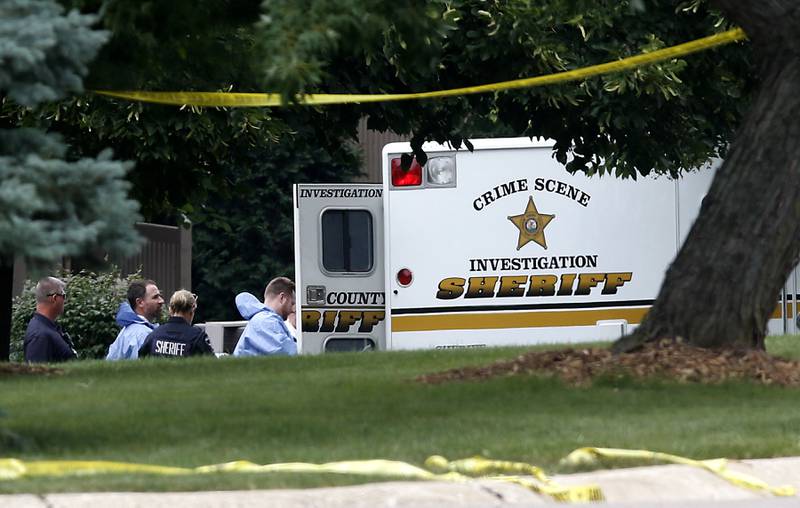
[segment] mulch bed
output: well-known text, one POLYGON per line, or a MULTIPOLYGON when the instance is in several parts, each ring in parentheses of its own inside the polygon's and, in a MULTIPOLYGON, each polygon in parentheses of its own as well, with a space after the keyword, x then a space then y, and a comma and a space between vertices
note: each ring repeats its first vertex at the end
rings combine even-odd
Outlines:
POLYGON ((718 383, 730 380, 749 380, 767 385, 800 386, 800 361, 771 356, 761 351, 708 350, 669 341, 646 344, 642 349, 629 353, 614 355, 606 348, 568 349, 528 352, 513 359, 500 361, 484 366, 467 367, 419 376, 416 380, 423 383, 434 384, 452 381, 466 381, 487 379, 499 376, 542 374, 554 375, 571 385, 589 385, 595 378, 613 376, 628 376, 638 379, 656 378, 676 380, 680 382, 718 383))
POLYGON ((4 376, 19 375, 55 375, 62 374, 63 370, 57 368, 40 365, 34 365, 19 363, 0 363, 0 377, 4 376))

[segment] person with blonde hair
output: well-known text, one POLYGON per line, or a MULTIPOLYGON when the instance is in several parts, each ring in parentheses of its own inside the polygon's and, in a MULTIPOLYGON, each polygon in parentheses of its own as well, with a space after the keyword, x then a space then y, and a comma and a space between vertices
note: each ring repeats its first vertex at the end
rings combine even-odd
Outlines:
POLYGON ((186 290, 182 289, 175 292, 170 298, 169 305, 170 318, 166 323, 158 327, 147 336, 138 353, 140 357, 150 356, 171 357, 184 357, 200 355, 213 355, 214 352, 207 335, 204 330, 191 324, 197 307, 197 296, 186 290))

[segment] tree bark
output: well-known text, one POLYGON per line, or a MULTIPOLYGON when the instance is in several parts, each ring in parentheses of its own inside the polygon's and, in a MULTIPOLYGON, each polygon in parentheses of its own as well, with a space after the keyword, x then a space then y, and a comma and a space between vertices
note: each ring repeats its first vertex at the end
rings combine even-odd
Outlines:
POLYGON ((697 218, 684 244, 669 269, 653 307, 634 333, 618 340, 612 348, 617 352, 631 351, 650 341, 669 338, 702 347, 763 348, 767 323, 777 303, 779 292, 800 256, 800 39, 795 32, 800 16, 800 6, 793 0, 754 2, 750 0, 719 0, 713 3, 747 32, 759 63, 760 85, 726 158, 714 179, 697 218))

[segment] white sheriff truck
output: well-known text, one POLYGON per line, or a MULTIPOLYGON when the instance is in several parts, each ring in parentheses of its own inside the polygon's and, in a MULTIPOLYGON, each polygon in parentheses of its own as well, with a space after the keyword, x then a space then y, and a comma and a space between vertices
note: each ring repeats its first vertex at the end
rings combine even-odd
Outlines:
MULTIPOLYGON (((383 184, 299 184, 294 187, 294 216, 299 350, 306 354, 333 351, 476 347, 615 339, 639 324, 656 297, 665 272, 691 226, 713 175, 712 167, 690 173, 678 180, 648 177, 636 180, 569 174, 552 156, 552 143, 521 138, 473 140, 474 152, 429 143, 423 147, 429 158, 423 167, 414 162, 408 172, 401 169, 401 156, 411 151, 408 143, 391 143, 383 149, 383 184)), ((795 333, 797 270, 787 283, 769 326, 772 333, 795 333)))

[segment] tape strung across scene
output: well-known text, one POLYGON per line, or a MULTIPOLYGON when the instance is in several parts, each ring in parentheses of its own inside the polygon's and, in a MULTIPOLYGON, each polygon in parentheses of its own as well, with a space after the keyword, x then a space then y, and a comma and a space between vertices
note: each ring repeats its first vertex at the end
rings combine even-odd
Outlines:
MULTIPOLYGON (((425 469, 404 462, 387 460, 344 461, 321 464, 301 463, 282 463, 261 465, 246 461, 239 461, 189 468, 102 461, 23 461, 11 458, 0 459, 0 481, 9 481, 29 477, 78 475, 83 476, 131 473, 166 475, 184 475, 218 473, 290 473, 294 474, 319 473, 373 476, 404 479, 461 482, 471 481, 475 478, 513 483, 562 502, 602 501, 604 497, 598 485, 563 486, 556 483, 546 475, 541 468, 527 463, 493 460, 477 457, 454 461, 435 455, 425 461, 425 469)), ((673 463, 702 468, 742 488, 769 493, 776 496, 796 496, 796 489, 791 486, 771 486, 756 477, 728 470, 726 459, 696 460, 653 451, 598 448, 580 448, 572 452, 562 460, 563 464, 572 466, 597 464, 598 459, 631 459, 673 463)))
MULTIPOLYGON (((297 97, 297 103, 303 105, 318 105, 381 102, 449 97, 533 87, 579 80, 604 74, 623 71, 644 65, 651 64, 705 50, 745 39, 746 35, 742 29, 735 29, 681 44, 607 63, 540 76, 483 85, 428 92, 395 94, 310 94, 297 97)), ((111 91, 98 89, 94 93, 128 100, 179 106, 185 105, 203 107, 271 107, 284 105, 280 94, 270 93, 183 92, 111 91)))

